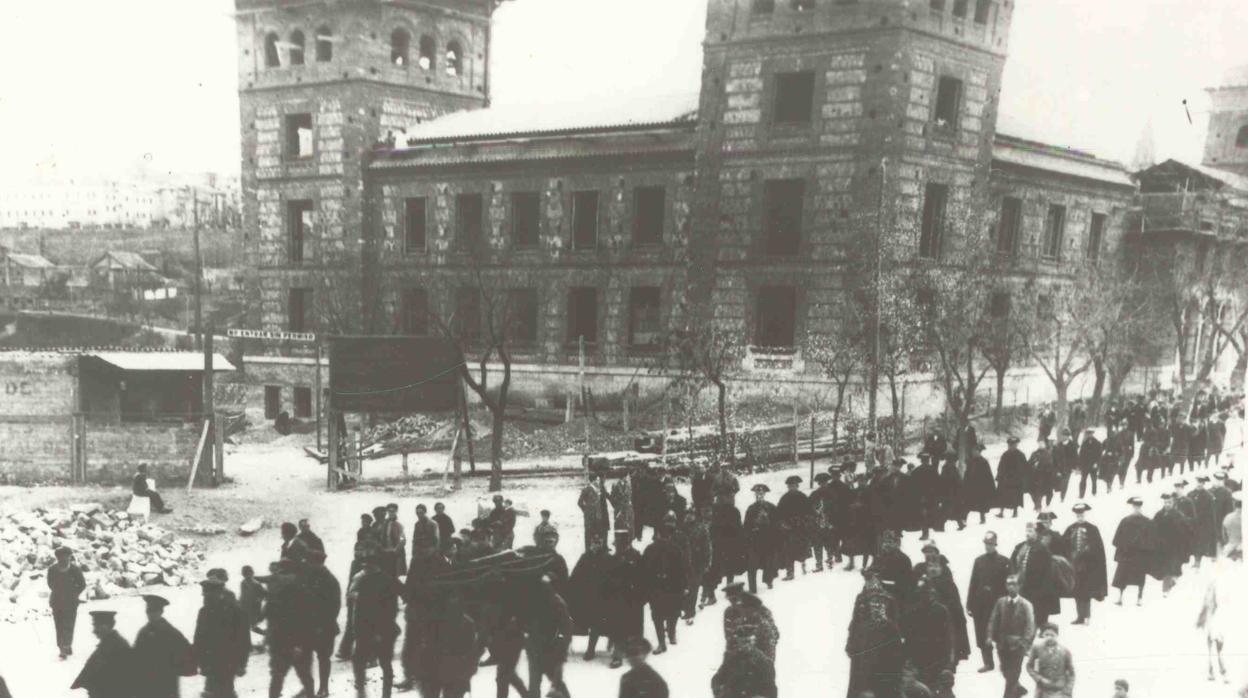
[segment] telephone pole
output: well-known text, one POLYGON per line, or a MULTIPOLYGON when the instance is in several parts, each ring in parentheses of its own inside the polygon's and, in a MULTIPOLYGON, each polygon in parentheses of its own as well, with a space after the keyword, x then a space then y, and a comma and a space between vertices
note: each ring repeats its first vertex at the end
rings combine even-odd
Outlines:
MULTIPOLYGON (((875 238, 873 267, 874 305, 872 316, 872 347, 870 367, 868 396, 869 402, 869 423, 868 432, 874 433, 877 427, 879 376, 879 367, 882 353, 881 346, 882 267, 882 250, 884 229, 883 222, 883 214, 887 166, 888 162, 886 157, 881 160, 880 191, 877 206, 877 232, 875 238)), ((878 433, 874 438, 878 443, 879 437, 878 433)))
POLYGON ((194 295, 194 314, 195 330, 193 334, 195 338, 195 346, 197 350, 202 348, 204 339, 203 332, 202 299, 202 286, 203 266, 200 243, 200 227, 198 213, 198 199, 197 190, 190 186, 192 197, 193 247, 195 262, 194 295))

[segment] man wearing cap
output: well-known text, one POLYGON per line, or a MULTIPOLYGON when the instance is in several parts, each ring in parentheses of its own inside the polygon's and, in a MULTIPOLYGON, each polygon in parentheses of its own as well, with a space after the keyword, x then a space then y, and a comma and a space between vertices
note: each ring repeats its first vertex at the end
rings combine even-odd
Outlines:
POLYGON ((913 586, 913 563, 900 547, 900 536, 896 531, 886 530, 880 534, 879 549, 872 566, 884 584, 892 585, 899 599, 905 600, 909 598, 909 594, 913 586))
POLYGON ((904 658, 899 621, 899 603, 897 598, 885 590, 881 580, 872 570, 864 571, 864 585, 855 600, 847 636, 846 651, 850 661, 849 688, 846 698, 858 698, 862 693, 870 691, 877 696, 898 696, 900 674, 904 658))
POLYGON ((1112 582, 1113 587, 1118 590, 1117 605, 1122 605, 1124 591, 1127 586, 1138 586, 1137 605, 1141 605, 1146 578, 1156 552, 1155 528, 1152 520, 1142 513, 1143 500, 1139 497, 1131 497, 1128 501, 1132 511, 1120 521, 1112 541, 1115 548, 1116 569, 1112 582))
POLYGON ((541 521, 534 527, 533 534, 533 541, 536 546, 542 546, 544 540, 552 535, 557 539, 559 535, 557 526, 550 521, 551 513, 548 509, 543 509, 540 513, 541 521))
MULTIPOLYGON (((1175 508, 1179 510, 1187 520, 1189 527, 1194 528, 1196 519, 1196 513, 1194 504, 1185 491, 1188 485, 1188 480, 1181 478, 1174 483, 1173 501, 1175 508)), ((1189 541, 1189 546, 1194 544, 1194 538, 1189 541)))
POLYGON ((1169 493, 1162 494, 1163 507, 1153 516, 1157 539, 1157 553, 1155 569, 1150 573, 1163 582, 1163 596, 1167 596, 1177 579, 1182 573, 1182 567, 1191 555, 1191 522, 1177 507, 1176 496, 1169 493))
POLYGON ((730 498, 720 497, 712 507, 710 523, 710 534, 712 542, 712 564, 708 577, 704 579, 702 606, 712 605, 716 603, 715 588, 722 579, 732 583, 735 576, 744 573, 746 568, 746 543, 741 514, 730 498))
POLYGON ((669 694, 667 684, 657 672, 648 664, 647 659, 652 649, 651 643, 643 637, 631 639, 624 651, 630 668, 621 677, 618 694, 619 698, 668 698, 669 694))
POLYGON ((824 555, 826 551, 830 568, 839 552, 836 536, 837 532, 836 520, 837 512, 837 504, 834 500, 838 495, 834 493, 831 486, 832 476, 827 473, 817 473, 815 477, 817 488, 810 494, 808 499, 813 513, 814 524, 812 528, 814 553, 816 564, 815 572, 824 571, 824 555))
POLYGON ((1215 502, 1212 494, 1207 488, 1209 478, 1203 474, 1195 476, 1196 485, 1187 496, 1194 515, 1193 522, 1193 542, 1192 549, 1195 568, 1200 569, 1202 558, 1213 560, 1218 556, 1218 540, 1220 533, 1220 521, 1216 518, 1215 502))
POLYGON ((1079 463, 1079 447, 1069 428, 1063 427, 1059 431, 1059 441, 1053 452, 1055 475, 1056 473, 1055 491, 1059 496, 1060 501, 1064 502, 1073 472, 1079 463))
POLYGON ((589 472, 588 479, 578 498, 578 506, 582 512, 585 543, 585 549, 589 549, 591 539, 597 537, 604 542, 607 538, 611 524, 607 504, 607 497, 602 487, 602 474, 600 469, 594 469, 589 472))
POLYGON ((1006 581, 1007 594, 996 601, 990 616, 988 631, 992 642, 997 648, 1001 672, 1006 681, 1004 698, 1017 698, 1025 693, 1019 683, 1023 662, 1034 640, 1037 626, 1031 602, 1020 594, 1020 578, 1015 574, 1011 574, 1006 581))
POLYGON ((782 550, 781 554, 786 570, 785 580, 794 580, 794 563, 799 561, 804 575, 806 571, 806 561, 810 556, 813 529, 814 511, 807 496, 799 489, 803 479, 796 474, 785 479, 787 490, 781 497, 776 508, 780 532, 783 538, 781 542, 782 550))
POLYGON ((623 650, 627 640, 644 634, 644 609, 646 601, 646 592, 641 569, 641 555, 633 547, 633 529, 618 529, 615 533, 615 550, 604 573, 603 596, 605 603, 605 625, 614 649, 610 668, 619 668, 623 662, 623 650))
POLYGON ((932 454, 925 452, 919 454, 920 464, 907 476, 918 512, 919 521, 918 525, 921 529, 921 540, 928 540, 932 528, 943 530, 944 521, 941 517, 941 489, 942 483, 939 471, 932 461, 932 454))
POLYGON ((966 523, 966 511, 962 498, 962 489, 963 477, 959 468, 957 451, 953 450, 948 450, 935 456, 943 459, 943 463, 941 467, 937 498, 939 509, 938 519, 940 523, 939 529, 944 530, 944 525, 951 521, 956 522, 959 530, 964 530, 966 523))
POLYGON ((337 620, 341 607, 342 589, 337 579, 325 565, 326 556, 323 550, 311 550, 308 555, 308 561, 302 573, 310 597, 311 621, 310 651, 316 656, 320 689, 317 696, 328 696, 328 683, 331 666, 331 657, 336 637, 339 631, 337 620))
MULTIPOLYGON (((936 599, 948 614, 951 625, 953 660, 954 665, 970 657, 970 647, 966 624, 966 614, 961 600, 961 596, 947 559, 933 542, 922 547, 925 560, 914 566, 914 580, 912 588, 917 588, 921 585, 927 585, 936 595, 936 599)), ((934 679, 936 675, 924 674, 925 678, 934 679)))
POLYGON ((1006 595, 1006 580, 1010 573, 1010 560, 998 552, 996 533, 989 531, 983 539, 985 553, 976 558, 974 562, 966 603, 966 610, 972 617, 975 629, 977 645, 980 649, 983 665, 978 672, 985 673, 995 669, 992 651, 992 641, 988 629, 989 618, 997 600, 1006 595))
POLYGON ((55 562, 47 569, 46 580, 50 591, 49 600, 53 618, 60 658, 64 659, 71 655, 78 608, 81 594, 86 588, 85 580, 81 568, 73 562, 73 552, 69 547, 62 546, 55 549, 55 562))
POLYGON ((765 500, 770 488, 766 484, 758 483, 751 488, 756 500, 746 509, 743 521, 743 526, 747 548, 747 563, 746 574, 750 593, 757 593, 757 576, 760 570, 764 581, 768 588, 772 588, 776 573, 777 534, 778 518, 775 505, 765 500))
POLYGON ((1097 492, 1097 470, 1103 450, 1100 440, 1096 438, 1094 430, 1090 428, 1085 430, 1082 442, 1079 448, 1078 460, 1080 475, 1078 490, 1081 499, 1085 496, 1089 479, 1091 480, 1091 491, 1094 497, 1097 492))
POLYGON ((351 658, 357 695, 361 698, 365 696, 365 673, 370 663, 376 661, 381 667, 383 678, 382 690, 384 696, 389 696, 393 682, 393 661, 395 641, 399 633, 396 617, 398 612, 398 599, 403 587, 393 575, 381 569, 382 559, 380 555, 372 555, 366 559, 363 569, 352 585, 350 601, 355 607, 355 650, 351 658))
POLYGON ((723 627, 726 649, 732 649, 740 646, 747 642, 752 642, 773 664, 780 634, 772 614, 757 595, 745 591, 740 583, 726 585, 724 592, 730 603, 723 616, 723 627))
POLYGON ((115 629, 115 611, 91 611, 92 632, 99 640, 97 647, 87 660, 70 689, 86 689, 89 698, 132 698, 136 688, 136 669, 132 648, 115 629))
POLYGON ((136 671, 137 698, 177 698, 180 694, 179 687, 180 677, 195 675, 196 665, 191 646, 183 634, 171 625, 163 616, 168 600, 156 595, 143 595, 148 623, 137 632, 133 648, 133 658, 136 671))
POLYGON ((204 695, 214 698, 235 698, 234 686, 235 677, 244 675, 251 650, 251 630, 240 607, 224 594, 224 583, 214 579, 207 579, 200 583, 204 602, 199 610, 193 640, 194 655, 200 673, 205 677, 204 695))
POLYGON ((1026 457, 1018 448, 1019 438, 1011 435, 1007 440, 1007 448, 1000 458, 996 478, 997 503, 999 507, 998 518, 1003 518, 1005 508, 1012 508, 1014 518, 1018 518, 1018 510, 1023 504, 1023 495, 1027 485, 1028 466, 1026 457))
POLYGON ((668 641, 675 645, 677 624, 688 576, 687 563, 672 538, 675 533, 675 514, 663 522, 656 531, 653 540, 646 548, 640 562, 640 576, 658 643, 657 655, 666 652, 668 641))
POLYGON ((1104 485, 1106 493, 1113 493, 1113 483, 1118 474, 1120 455, 1118 434, 1114 431, 1115 425, 1111 423, 1105 439, 1102 443, 1102 451, 1096 467, 1096 473, 1104 485))
POLYGON ((729 469, 714 462, 709 470, 712 476, 712 494, 715 501, 726 499, 735 505, 735 498, 740 488, 739 482, 735 474, 729 469))
POLYGON ((967 511, 979 512, 980 517, 980 523, 986 523, 985 515, 997 501, 996 487, 990 465, 976 444, 967 460, 965 473, 962 485, 963 502, 967 511))
POLYGON ((1073 594, 1076 602, 1077 617, 1073 624, 1087 624, 1090 620, 1091 600, 1102 601, 1107 593, 1107 566, 1103 540, 1098 528, 1086 520, 1086 512, 1092 508, 1084 502, 1078 502, 1072 509, 1076 516, 1076 521, 1067 528, 1063 537, 1075 575, 1073 594))
POLYGON ((1051 553, 1039 539, 1039 531, 1035 523, 1028 522, 1026 526, 1026 539, 1017 545, 1012 556, 1013 571, 1018 576, 1021 595, 1031 603, 1035 620, 1039 625, 1047 621, 1050 615, 1060 612, 1060 597, 1054 573, 1051 553))
POLYGON ((1056 474, 1054 469, 1053 454, 1050 444, 1047 439, 1040 441, 1028 461, 1029 476, 1027 484, 1027 490, 1033 503, 1034 511, 1038 512, 1051 504, 1056 481, 1056 474))

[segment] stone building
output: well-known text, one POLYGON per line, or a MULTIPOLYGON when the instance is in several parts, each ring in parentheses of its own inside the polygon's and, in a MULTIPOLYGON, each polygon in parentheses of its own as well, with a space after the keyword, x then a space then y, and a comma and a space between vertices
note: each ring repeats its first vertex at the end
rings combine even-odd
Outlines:
MULTIPOLYGON (((444 321, 476 333, 485 314, 478 289, 487 287, 510 308, 521 388, 536 397, 570 376, 584 353, 598 378, 614 389, 632 380, 658 336, 697 309, 747 343, 741 380, 806 382, 800 340, 828 329, 852 248, 888 229, 893 253, 921 263, 937 263, 968 243, 958 230, 982 230, 1019 275, 1059 275, 1067 264, 1116 258, 1136 206, 1136 184, 1120 164, 1044 140, 998 111, 1013 5, 1007 0, 710 0, 701 81, 684 98, 623 95, 618 103, 560 105, 558 98, 522 107, 490 107, 488 63, 491 3, 460 0, 313 2, 238 0, 245 230, 254 303, 249 318, 258 329, 431 334, 444 321)), ((308 361, 280 359, 299 348, 270 343, 247 351, 270 355, 257 364, 261 382, 307 388, 308 361)))

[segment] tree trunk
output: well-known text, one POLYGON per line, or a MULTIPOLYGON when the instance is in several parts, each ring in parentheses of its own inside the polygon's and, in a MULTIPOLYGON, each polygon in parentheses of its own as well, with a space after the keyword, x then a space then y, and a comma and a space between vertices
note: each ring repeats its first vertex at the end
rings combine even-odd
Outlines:
POLYGON ((717 390, 717 404, 720 440, 720 451, 724 450, 727 446, 728 442, 728 432, 726 410, 727 397, 726 394, 726 384, 721 380, 715 380, 714 384, 717 390))
POLYGON ((1005 379, 1007 371, 1007 366, 994 367, 996 378, 996 397, 994 409, 994 429, 1000 430, 1003 407, 1003 398, 1005 379))
POLYGON ((489 487, 489 492, 498 492, 502 490, 503 435, 505 421, 505 410, 501 404, 491 409, 492 418, 491 451, 491 469, 489 487))
POLYGON ((1102 411, 1102 398, 1106 381, 1106 377, 1107 371, 1104 362, 1100 359, 1094 359, 1093 364, 1093 368, 1095 377, 1091 408, 1089 412, 1089 424, 1096 424, 1100 422, 1102 411))
POLYGON ((1238 357, 1230 375, 1230 386, 1233 391, 1239 390, 1243 388, 1246 374, 1248 371, 1248 346, 1245 347, 1239 351, 1238 357))
POLYGON ((474 438, 467 403, 467 398, 460 400, 462 425, 462 430, 464 437, 466 450, 468 458, 470 471, 475 473, 475 449, 474 438))
MULTIPOLYGON (((1063 428, 1068 428, 1068 411, 1067 386, 1064 381, 1054 381, 1055 392, 1056 396, 1055 419, 1055 429, 1059 434, 1063 428)), ((1077 438, 1078 435, 1073 435, 1077 438)))

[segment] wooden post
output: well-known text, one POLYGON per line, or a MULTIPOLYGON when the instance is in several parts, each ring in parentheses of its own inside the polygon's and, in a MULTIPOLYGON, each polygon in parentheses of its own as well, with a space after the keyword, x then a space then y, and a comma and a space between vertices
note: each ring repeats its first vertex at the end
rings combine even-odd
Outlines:
POLYGON ((800 465, 798 428, 798 412, 799 412, 796 399, 793 404, 792 416, 793 432, 792 444, 793 452, 793 463, 795 468, 800 465))
POLYGON ((584 335, 578 336, 578 349, 579 383, 584 423, 583 428, 585 443, 585 454, 588 455, 591 449, 590 442, 589 409, 585 380, 585 356, 584 335))
POLYGON ((809 458, 810 468, 810 486, 814 489, 815 468, 816 454, 815 456, 816 433, 816 416, 813 410, 810 417, 810 454, 809 458))
POLYGON ((315 396, 316 422, 316 447, 319 453, 322 447, 322 409, 323 411, 322 398, 323 389, 322 382, 322 363, 323 349, 320 334, 316 339, 316 356, 314 384, 315 396))
POLYGON ((572 395, 570 392, 565 395, 565 419, 564 423, 566 424, 571 422, 573 415, 573 400, 572 395))
MULTIPOLYGON (((205 421, 215 432, 217 427, 215 418, 214 389, 214 328, 210 326, 203 328, 203 344, 204 370, 202 380, 203 395, 201 409, 205 421)), ((208 456, 208 462, 211 469, 210 478, 214 486, 219 484, 220 474, 216 469, 220 461, 217 452, 218 441, 214 436, 209 443, 211 450, 208 456)))
POLYGON ((630 420, 629 407, 630 397, 629 390, 627 389, 621 393, 622 401, 623 427, 625 432, 630 431, 630 420))
POLYGON ((338 432, 338 424, 337 415, 331 410, 327 424, 327 446, 328 454, 327 477, 327 490, 333 491, 335 482, 336 472, 341 466, 339 455, 338 443, 341 436, 338 432))
POLYGON ((667 444, 669 432, 669 401, 667 393, 665 388, 662 397, 662 408, 661 412, 662 418, 662 438, 660 456, 660 462, 665 470, 667 463, 667 444))
POLYGON ((219 485, 224 482, 224 430, 223 426, 225 422, 222 413, 214 413, 213 420, 214 454, 214 484, 219 485))

